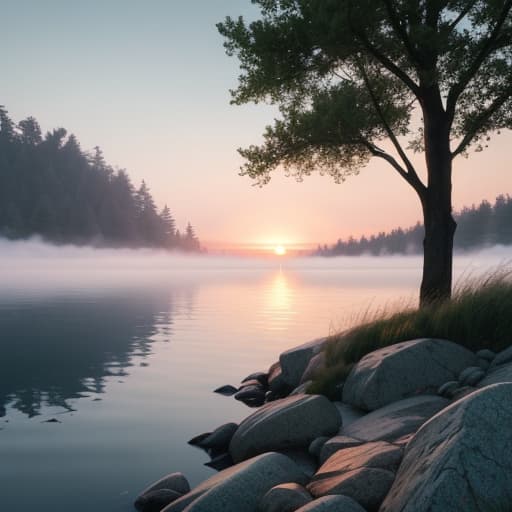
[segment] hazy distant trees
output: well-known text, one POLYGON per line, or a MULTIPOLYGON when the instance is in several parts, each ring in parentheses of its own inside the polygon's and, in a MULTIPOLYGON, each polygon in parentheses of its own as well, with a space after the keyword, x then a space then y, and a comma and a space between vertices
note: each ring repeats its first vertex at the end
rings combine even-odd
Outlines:
POLYGON ((51 242, 116 246, 175 248, 191 251, 200 251, 200 244, 189 222, 185 237, 181 237, 176 228, 175 221, 167 204, 159 214, 147 184, 143 181, 138 189, 134 187, 125 169, 115 169, 107 164, 100 148, 96 146, 90 154, 82 150, 76 137, 62 128, 55 129, 43 135, 36 119, 30 116, 16 124, 12 121, 4 107, 0 106, 0 236, 15 239, 38 235, 51 242))
MULTIPOLYGON (((477 206, 467 207, 463 209, 454 216, 458 226, 454 242, 455 249, 462 250, 468 250, 497 244, 506 245, 512 244, 512 198, 508 195, 501 195, 497 197, 494 206, 484 200, 477 206)), ((377 255, 388 254, 421 254, 423 250, 424 227, 418 222, 416 225, 405 230, 401 228, 395 229, 388 233, 383 232, 369 237, 363 236, 357 240, 351 236, 345 240, 340 239, 332 246, 319 246, 316 252, 317 255, 328 256, 335 256, 339 255, 354 256, 365 254, 377 255)))

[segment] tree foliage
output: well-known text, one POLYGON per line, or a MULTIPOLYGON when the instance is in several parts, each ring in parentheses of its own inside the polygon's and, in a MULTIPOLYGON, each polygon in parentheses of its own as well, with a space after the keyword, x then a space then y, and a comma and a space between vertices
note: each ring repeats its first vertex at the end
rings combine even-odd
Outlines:
POLYGON ((281 164, 299 179, 315 170, 330 174, 337 182, 358 171, 372 156, 386 160, 419 192, 423 187, 403 145, 405 137, 411 150, 423 150, 424 132, 422 123, 410 122, 416 109, 423 108, 429 94, 440 94, 446 115, 452 143, 452 158, 465 152, 472 146, 481 150, 491 132, 512 126, 512 23, 509 0, 254 0, 261 10, 261 18, 250 23, 229 17, 217 27, 225 39, 227 53, 238 57, 242 71, 237 89, 232 92, 233 103, 268 102, 279 105, 281 117, 265 130, 263 145, 238 150, 246 160, 241 173, 257 180, 259 184, 267 183, 273 170, 281 164), (389 138, 394 145, 394 152, 384 151, 382 142, 389 138))
POLYGON ((136 191, 125 169, 113 169, 106 161, 100 148, 96 146, 92 153, 83 152, 75 135, 68 135, 64 128, 54 129, 43 136, 38 122, 31 116, 15 125, 4 108, 0 106, 0 236, 15 239, 38 235, 51 242, 116 246, 174 248, 198 251, 201 247, 194 233, 194 244, 187 238, 182 239, 176 229, 174 218, 166 205, 159 214, 149 189, 145 181, 136 191))

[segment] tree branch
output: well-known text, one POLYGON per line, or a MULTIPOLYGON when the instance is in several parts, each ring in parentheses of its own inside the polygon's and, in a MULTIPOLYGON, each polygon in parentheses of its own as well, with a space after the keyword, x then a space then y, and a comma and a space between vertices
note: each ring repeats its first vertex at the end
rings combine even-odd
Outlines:
POLYGON ((462 20, 476 4, 478 0, 472 0, 474 1, 468 3, 467 5, 461 12, 452 22, 448 27, 448 33, 451 33, 462 20))
POLYGON ((462 76, 458 83, 453 86, 448 95, 446 110, 450 124, 453 120, 457 101, 467 85, 478 71, 485 60, 492 52, 494 48, 494 44, 498 38, 501 30, 512 7, 512 0, 506 0, 496 24, 489 37, 485 42, 473 62, 462 76))
POLYGON ((363 65, 360 65, 360 71, 363 77, 364 82, 376 111, 387 134, 403 162, 405 164, 406 170, 401 167, 403 172, 400 173, 413 188, 419 193, 425 189, 423 184, 417 174, 415 169, 387 121, 378 99, 375 94, 371 86, 369 78, 363 65))
POLYGON ((509 86, 505 91, 492 102, 487 109, 481 112, 473 126, 463 138, 457 147, 452 153, 452 160, 458 155, 465 151, 479 131, 512 95, 512 86, 509 86))

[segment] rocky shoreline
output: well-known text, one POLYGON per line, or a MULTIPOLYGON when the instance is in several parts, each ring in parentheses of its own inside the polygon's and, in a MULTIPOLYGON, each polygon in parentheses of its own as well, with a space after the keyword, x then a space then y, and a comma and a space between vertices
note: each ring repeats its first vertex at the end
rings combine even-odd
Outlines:
POLYGON ((191 490, 182 473, 173 473, 152 484, 137 497, 134 507, 141 512, 396 512, 507 511, 512 509, 512 365, 512 347, 496 354, 489 350, 471 351, 450 341, 425 338, 403 342, 367 354, 353 368, 345 381, 338 384, 339 395, 334 402, 321 395, 304 394, 313 376, 325 367, 327 339, 322 338, 284 352, 267 372, 257 372, 246 377, 238 387, 227 385, 215 390, 252 406, 256 410, 239 424, 229 423, 191 439, 190 443, 206 450, 212 458, 208 465, 220 471, 191 490))

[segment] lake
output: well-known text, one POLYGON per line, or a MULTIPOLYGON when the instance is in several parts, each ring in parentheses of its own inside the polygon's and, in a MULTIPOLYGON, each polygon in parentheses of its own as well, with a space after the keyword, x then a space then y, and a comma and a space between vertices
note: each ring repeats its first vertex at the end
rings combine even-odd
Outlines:
MULTIPOLYGON (((186 257, 143 251, 82 249, 70 247, 55 248, 35 241, 0 244, 0 484, 2 509, 20 512, 36 510, 43 512, 131 512, 134 497, 147 484, 172 471, 183 471, 193 486, 215 472, 203 465, 208 455, 186 444, 189 438, 229 421, 240 421, 252 411, 233 399, 211 393, 214 388, 227 383, 237 384, 247 373, 267 369, 284 349, 353 325, 366 311, 403 304, 415 304, 422 269, 420 257, 304 258, 271 258, 260 260, 208 256, 186 257)), ((475 275, 510 259, 511 248, 496 248, 456 258, 456 275, 475 275)))

